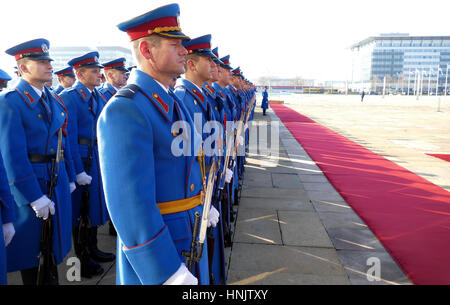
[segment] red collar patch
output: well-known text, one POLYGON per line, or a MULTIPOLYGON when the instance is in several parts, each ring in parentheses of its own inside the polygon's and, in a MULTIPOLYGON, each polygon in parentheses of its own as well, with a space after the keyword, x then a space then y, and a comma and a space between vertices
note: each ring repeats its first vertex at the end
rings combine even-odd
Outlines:
POLYGON ((30 104, 34 104, 33 103, 35 100, 28 91, 24 91, 25 96, 27 97, 30 103, 30 104))
POLYGON ((203 94, 199 92, 195 89, 192 90, 192 91, 201 101, 203 103, 205 98, 203 94))
POLYGON ((152 96, 155 100, 159 102, 159 103, 167 114, 169 113, 169 107, 160 97, 157 93, 153 93, 152 96))

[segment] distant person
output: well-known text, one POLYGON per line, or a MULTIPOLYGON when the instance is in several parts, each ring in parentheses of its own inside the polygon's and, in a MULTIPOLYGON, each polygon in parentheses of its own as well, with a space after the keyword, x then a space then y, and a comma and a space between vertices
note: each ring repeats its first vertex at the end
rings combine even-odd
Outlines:
POLYGON ((263 114, 265 117, 266 113, 266 109, 267 110, 269 106, 268 101, 268 94, 267 90, 268 88, 266 85, 265 88, 262 95, 263 95, 263 99, 262 102, 261 107, 263 110, 263 114))
POLYGON ((64 89, 72 87, 76 80, 75 75, 71 66, 69 66, 55 72, 58 78, 59 83, 58 87, 53 91, 57 94, 60 94, 64 89))
POLYGON ((103 82, 103 85, 99 88, 99 92, 101 92, 105 97, 108 102, 114 94, 121 88, 127 84, 128 78, 126 74, 129 70, 125 68, 125 63, 126 59, 122 57, 108 62, 103 64, 104 68, 104 74, 103 74, 106 78, 106 82, 103 82))
POLYGON ((0 91, 7 87, 8 81, 10 81, 12 78, 4 71, 0 69, 0 91))
POLYGON ((365 95, 365 92, 366 91, 362 90, 361 97, 361 101, 362 103, 365 95))

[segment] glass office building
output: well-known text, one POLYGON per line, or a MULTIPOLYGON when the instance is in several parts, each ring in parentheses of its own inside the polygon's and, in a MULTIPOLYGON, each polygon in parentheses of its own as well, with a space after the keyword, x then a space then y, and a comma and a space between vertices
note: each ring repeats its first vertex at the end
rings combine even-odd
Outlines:
POLYGON ((423 94, 442 94, 445 90, 449 91, 448 76, 450 65, 450 36, 409 36, 409 34, 399 34, 382 34, 377 37, 370 37, 351 46, 352 56, 352 78, 351 89, 359 91, 363 90, 380 92, 385 87, 388 92, 406 93, 413 94, 417 88, 423 94))

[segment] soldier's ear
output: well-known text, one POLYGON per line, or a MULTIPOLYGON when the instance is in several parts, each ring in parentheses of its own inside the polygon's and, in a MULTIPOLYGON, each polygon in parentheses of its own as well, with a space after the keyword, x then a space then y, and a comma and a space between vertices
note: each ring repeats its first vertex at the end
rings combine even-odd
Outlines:
POLYGON ((149 60, 154 61, 154 57, 153 52, 154 47, 151 43, 144 39, 145 40, 140 41, 139 44, 139 50, 142 56, 147 60, 149 60))
POLYGON ((23 63, 18 64, 18 73, 20 70, 20 74, 22 75, 29 72, 28 68, 26 64, 26 61, 21 62, 23 63))
POLYGON ((195 61, 191 59, 188 59, 186 63, 187 69, 187 70, 192 71, 196 71, 196 68, 195 61))

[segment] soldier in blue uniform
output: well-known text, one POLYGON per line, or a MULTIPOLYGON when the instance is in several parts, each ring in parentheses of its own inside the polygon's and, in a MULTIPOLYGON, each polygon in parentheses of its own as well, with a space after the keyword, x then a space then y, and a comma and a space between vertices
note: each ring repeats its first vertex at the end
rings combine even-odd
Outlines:
MULTIPOLYGON (((232 134, 233 135, 229 144, 225 134, 224 152, 226 152, 226 145, 234 145, 234 130, 235 114, 234 107, 230 104, 230 100, 226 87, 230 83, 229 74, 225 72, 228 69, 233 69, 229 65, 229 56, 226 56, 219 59, 218 72, 218 80, 213 83, 213 89, 215 90, 218 104, 221 105, 224 113, 224 129, 227 135, 232 134)), ((233 195, 232 188, 229 183, 225 183, 225 179, 222 179, 219 188, 224 189, 225 195, 222 201, 222 215, 223 223, 224 243, 225 247, 230 247, 232 242, 231 241, 232 233, 231 226, 231 222, 234 221, 234 212, 232 208, 232 199, 233 195)), ((218 57, 217 47, 214 51, 216 56, 218 57)), ((234 168, 233 171, 234 176, 234 168)))
POLYGON ((115 260, 114 254, 104 252, 98 249, 97 242, 97 227, 106 223, 110 219, 106 207, 99 165, 96 126, 97 120, 106 102, 104 98, 95 87, 100 84, 100 70, 103 66, 98 63, 99 52, 90 52, 82 56, 73 59, 67 63, 75 69, 78 80, 72 88, 64 90, 60 95, 67 107, 69 117, 68 126, 70 145, 75 167, 76 181, 79 186, 72 194, 72 210, 74 246, 77 256, 81 258, 81 275, 88 278, 103 273, 103 268, 97 263, 115 260), (79 238, 79 222, 82 210, 85 206, 91 224, 89 241, 83 245, 79 238), (89 256, 81 255, 86 249, 87 244, 89 256))
POLYGON ((6 72, 0 69, 0 92, 5 88, 7 87, 7 83, 12 79, 6 72))
POLYGON ((60 94, 64 89, 72 87, 76 80, 75 75, 71 66, 69 66, 54 72, 57 75, 59 83, 58 87, 53 91, 57 94, 60 94))
MULTIPOLYGON (((221 180, 224 169, 224 152, 226 148, 224 145, 225 141, 225 113, 223 107, 223 103, 213 87, 213 83, 218 80, 218 69, 217 65, 221 64, 220 60, 218 57, 218 49, 217 47, 211 51, 214 55, 213 60, 214 64, 211 70, 211 78, 204 83, 203 87, 203 91, 213 111, 216 122, 220 123, 221 131, 220 137, 216 145, 216 151, 219 156, 219 167, 216 185, 214 192, 213 203, 218 211, 223 211, 222 200, 225 200, 220 191, 221 188, 225 182, 225 178, 221 180)), ((225 265, 224 234, 223 223, 225 220, 220 212, 220 215, 218 224, 212 231, 214 238, 214 252, 212 255, 211 271, 214 277, 213 279, 215 284, 227 284, 225 265)))
POLYGON ((179 7, 176 3, 159 8, 118 25, 119 29, 128 33, 139 66, 131 72, 128 85, 118 92, 103 110, 97 126, 99 139, 100 162, 108 208, 118 234, 117 284, 209 284, 208 270, 207 243, 203 249, 201 260, 190 270, 186 269, 184 251, 190 250, 195 212, 202 214, 202 194, 204 179, 202 161, 193 153, 198 151, 194 144, 196 129, 187 109, 169 87, 174 78, 184 73, 185 56, 187 52, 181 42, 190 38, 182 33, 178 20, 179 7))
POLYGON ((126 85, 128 78, 126 74, 129 70, 125 68, 125 64, 126 58, 120 58, 113 60, 103 64, 106 81, 99 90, 105 97, 108 102, 112 96, 121 88, 126 85))
POLYGON ((15 219, 15 204, 14 199, 10 191, 9 185, 4 166, 3 165, 3 160, 0 154, 0 226, 0 285, 6 285, 7 281, 6 276, 6 251, 5 249, 12 240, 15 234, 15 231, 13 223, 15 219))
POLYGON ((64 128, 67 116, 63 103, 43 85, 52 78, 52 67, 49 55, 49 42, 44 39, 36 39, 16 46, 7 50, 6 53, 15 57, 19 71, 22 77, 14 88, 0 94, 0 148, 10 187, 16 203, 15 210, 17 217, 14 223, 16 235, 7 248, 7 268, 8 272, 21 270, 22 277, 24 284, 36 284, 39 260, 42 220, 51 217, 53 221, 53 241, 52 250, 57 264, 61 263, 71 248, 71 209, 70 190, 75 188, 74 184, 69 185, 69 179, 73 178, 73 168, 64 166, 72 164, 67 138, 67 132, 64 128), (47 184, 51 178, 50 164, 56 157, 59 133, 64 134, 62 141, 65 162, 59 166, 58 181, 51 198, 47 198, 48 190, 47 184))
POLYGON ((261 107, 263 110, 263 115, 266 115, 266 111, 268 108, 268 95, 267 91, 268 87, 266 85, 262 94, 263 98, 262 102, 261 107))
MULTIPOLYGON (((211 51, 210 40, 211 42, 211 35, 205 35, 183 43, 188 52, 186 59, 186 67, 185 79, 179 79, 175 88, 175 93, 186 107, 194 121, 198 132, 203 135, 203 146, 206 152, 205 164, 207 165, 206 174, 210 174, 208 169, 212 164, 213 160, 218 161, 216 147, 218 139, 222 136, 223 128, 219 121, 215 120, 214 113, 215 111, 202 88, 206 81, 212 78, 212 69, 217 68, 214 60, 215 56, 211 51), (201 122, 194 119, 196 115, 201 118, 201 122)), ((225 258, 222 256, 223 252, 218 242, 218 247, 214 247, 214 255, 210 254, 216 259, 217 266, 215 274, 210 269, 211 275, 210 280, 215 280, 212 284, 225 282, 225 273, 221 273, 220 263, 225 263, 225 258)), ((219 232, 217 229, 211 229, 214 238, 210 238, 210 241, 220 241, 219 232)), ((210 211, 211 215, 216 215, 219 220, 219 213, 217 208, 213 204, 210 211)), ((226 179, 228 183, 231 179, 232 175, 232 170, 226 169, 226 179)), ((212 227, 216 227, 215 223, 212 227)))

